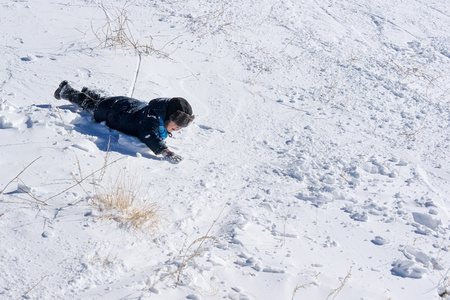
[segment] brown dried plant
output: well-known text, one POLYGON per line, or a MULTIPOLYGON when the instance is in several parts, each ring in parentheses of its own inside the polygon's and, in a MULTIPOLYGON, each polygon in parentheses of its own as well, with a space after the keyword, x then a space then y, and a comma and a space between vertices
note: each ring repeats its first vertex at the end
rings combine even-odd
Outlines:
POLYGON ((95 196, 91 198, 91 203, 98 207, 100 213, 100 217, 107 220, 113 220, 119 223, 119 226, 128 229, 144 232, 155 229, 161 218, 159 205, 155 202, 151 202, 140 196, 139 189, 133 179, 127 180, 120 174, 113 184, 107 188, 103 187, 95 187, 95 196))

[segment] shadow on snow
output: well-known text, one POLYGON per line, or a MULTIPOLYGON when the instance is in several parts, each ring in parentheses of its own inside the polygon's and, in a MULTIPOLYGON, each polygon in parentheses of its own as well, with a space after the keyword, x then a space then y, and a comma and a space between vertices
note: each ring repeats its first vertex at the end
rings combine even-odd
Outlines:
MULTIPOLYGON (((110 151, 119 153, 123 155, 133 156, 136 157, 138 153, 147 159, 160 160, 159 158, 149 152, 149 148, 136 137, 130 136, 113 129, 111 129, 104 124, 95 122, 91 113, 82 111, 74 105, 63 105, 58 108, 80 114, 70 123, 73 125, 73 129, 82 134, 85 135, 96 137, 94 142, 99 150, 106 152, 110 151)), ((40 108, 51 108, 51 105, 41 105, 40 108)))

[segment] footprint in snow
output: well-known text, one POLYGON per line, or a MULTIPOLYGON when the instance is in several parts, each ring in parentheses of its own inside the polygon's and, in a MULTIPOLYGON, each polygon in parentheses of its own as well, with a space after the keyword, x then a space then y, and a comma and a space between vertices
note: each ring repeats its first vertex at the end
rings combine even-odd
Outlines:
POLYGON ((20 60, 26 62, 35 61, 37 59, 36 56, 30 55, 27 56, 19 58, 22 59, 20 60))
POLYGON ((20 58, 20 60, 24 62, 28 62, 35 61, 40 58, 43 58, 43 56, 39 55, 27 54, 29 55, 20 58))
POLYGON ((50 231, 45 231, 40 235, 44 238, 51 238, 53 235, 54 234, 50 231))
POLYGON ((210 131, 214 131, 215 130, 220 132, 221 133, 225 133, 225 131, 219 129, 215 129, 209 126, 203 125, 198 125, 201 129, 210 131))
POLYGON ((384 238, 380 236, 376 236, 373 240, 371 240, 372 243, 376 245, 381 246, 389 243, 390 242, 389 240, 384 238))

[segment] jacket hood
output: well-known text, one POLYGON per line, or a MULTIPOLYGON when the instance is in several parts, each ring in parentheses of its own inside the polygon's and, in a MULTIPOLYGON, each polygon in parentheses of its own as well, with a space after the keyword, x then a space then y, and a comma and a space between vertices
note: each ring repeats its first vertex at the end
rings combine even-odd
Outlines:
MULTIPOLYGON (((173 115, 179 111, 180 111, 190 116, 191 116, 193 112, 192 109, 191 105, 183 98, 179 97, 175 97, 175 98, 170 99, 169 103, 168 103, 164 121, 170 121, 172 115, 173 115)), ((173 116, 172 119, 174 118, 173 116)))

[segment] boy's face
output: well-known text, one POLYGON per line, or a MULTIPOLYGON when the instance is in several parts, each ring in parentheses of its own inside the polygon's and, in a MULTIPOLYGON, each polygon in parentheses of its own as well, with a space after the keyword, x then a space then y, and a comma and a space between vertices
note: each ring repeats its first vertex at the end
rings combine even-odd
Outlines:
POLYGON ((172 121, 170 121, 169 124, 168 123, 166 130, 167 128, 168 133, 172 133, 173 131, 177 131, 181 129, 182 128, 177 125, 172 121))

